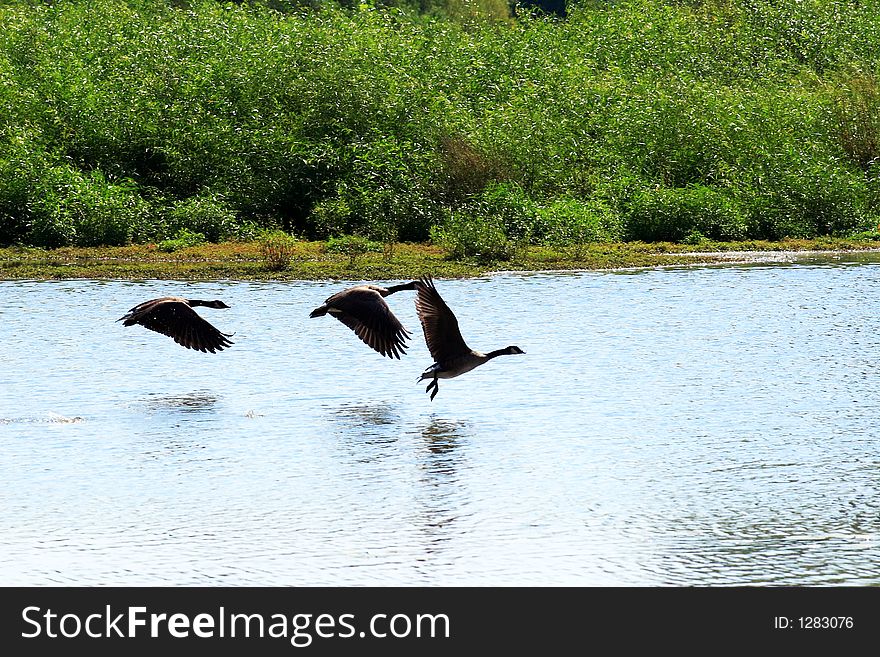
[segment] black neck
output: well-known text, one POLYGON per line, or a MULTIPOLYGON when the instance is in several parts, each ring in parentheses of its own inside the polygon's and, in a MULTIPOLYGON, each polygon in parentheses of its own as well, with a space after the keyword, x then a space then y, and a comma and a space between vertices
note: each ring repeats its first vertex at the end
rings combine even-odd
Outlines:
POLYGON ((413 281, 408 283, 391 286, 387 288, 387 295, 393 294, 400 291, 407 290, 416 290, 416 283, 417 282, 413 281))
POLYGON ((486 353, 486 360, 491 359, 501 355, 506 355, 509 353, 505 347, 504 349, 500 349, 492 351, 486 353))

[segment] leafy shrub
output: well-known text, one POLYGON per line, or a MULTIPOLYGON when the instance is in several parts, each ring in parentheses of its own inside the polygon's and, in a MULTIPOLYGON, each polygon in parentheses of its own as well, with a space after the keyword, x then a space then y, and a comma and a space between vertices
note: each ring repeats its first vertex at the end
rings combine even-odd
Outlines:
POLYGON ((178 234, 182 231, 186 231, 192 234, 200 234, 209 242, 219 242, 235 233, 236 223, 236 215, 220 195, 212 194, 206 194, 190 197, 176 202, 167 213, 164 231, 168 234, 178 234))
POLYGON ((182 249, 201 245, 207 242, 204 234, 192 232, 184 228, 179 230, 175 238, 161 241, 157 246, 158 250, 165 252, 174 252, 182 249))
POLYGON ((456 20, 463 22, 483 21, 487 20, 494 21, 507 21, 510 17, 510 8, 507 0, 444 0, 443 5, 446 14, 456 20))
POLYGON ((29 210, 30 200, 42 172, 46 167, 45 158, 38 148, 33 148, 33 135, 0 135, 0 245, 6 245, 29 242, 29 210), (3 148, 3 137, 9 139, 3 148))
POLYGON ((580 245, 593 242, 604 242, 617 240, 622 236, 620 218, 615 210, 601 200, 593 200, 586 202, 570 197, 560 197, 547 205, 539 207, 535 233, 541 236, 541 242, 553 246, 580 245))
POLYGON ((233 240, 240 242, 248 242, 255 241, 262 237, 269 229, 264 228, 252 221, 244 220, 234 227, 234 232, 228 237, 233 240))
POLYGON ((867 227, 880 213, 880 177, 877 172, 880 47, 880 4, 834 0, 715 1, 635 0, 571 2, 566 21, 548 20, 523 12, 507 21, 507 2, 410 0, 343 1, 345 8, 319 0, 256 0, 240 3, 103 0, 46 3, 11 0, 0 5, 0 242, 50 245, 171 239, 184 228, 214 242, 272 226, 320 239, 355 233, 371 240, 421 240, 445 234, 458 253, 500 254, 522 242, 559 243, 567 239, 766 237, 844 232, 867 227), (491 234, 463 243, 473 223, 491 234))
POLYGON ((440 177, 442 181, 443 195, 448 202, 460 202, 469 197, 480 194, 492 183, 506 180, 509 176, 505 166, 495 158, 481 150, 463 136, 445 136, 441 138, 439 148, 441 167, 440 177))
POLYGON ((508 238, 502 221, 498 218, 468 214, 464 212, 452 212, 442 224, 431 230, 432 240, 446 250, 451 259, 473 259, 481 263, 510 260, 514 256, 517 244, 508 238))
POLYGON ((864 170, 880 158, 880 84, 872 73, 852 72, 842 77, 832 90, 834 111, 840 144, 848 156, 864 170))
POLYGON ((353 265, 358 257, 368 252, 380 252, 384 250, 382 244, 357 235, 344 235, 342 236, 329 238, 324 246, 324 251, 328 253, 338 253, 346 255, 350 258, 350 263, 353 265))
POLYGON ((756 236, 768 239, 778 239, 786 237, 807 238, 831 234, 844 234, 870 223, 872 215, 868 207, 870 195, 867 190, 868 183, 863 176, 854 176, 840 167, 806 162, 796 169, 779 170, 772 178, 758 182, 742 197, 741 205, 749 215, 749 222, 756 236))
POLYGON ((321 200, 312 209, 309 216, 310 231, 312 236, 321 239, 325 239, 345 233, 351 224, 352 211, 343 199, 336 197, 321 200))
POLYGON ((717 240, 738 240, 746 237, 748 227, 745 214, 735 202, 717 190, 703 186, 693 186, 688 188, 667 188, 645 189, 634 197, 627 213, 626 220, 627 237, 634 240, 649 241, 681 241, 695 232, 717 240))
POLYGON ((499 183, 491 185, 473 202, 468 204, 467 208, 473 213, 499 220, 503 226, 505 235, 512 239, 525 242, 541 239, 542 235, 534 234, 538 223, 538 206, 524 189, 516 183, 499 183))
POLYGON ((339 253, 349 255, 353 252, 360 254, 370 252, 379 252, 383 250, 383 244, 358 235, 343 235, 336 237, 332 237, 327 240, 324 246, 324 251, 328 253, 339 253))
POLYGON ((260 238, 260 245, 263 258, 266 268, 272 271, 280 271, 285 269, 290 265, 296 240, 290 235, 280 230, 274 230, 272 231, 266 231, 260 238))
POLYGON ((33 244, 50 248, 67 245, 85 246, 122 245, 129 243, 135 235, 142 236, 146 231, 152 211, 148 203, 141 199, 134 185, 125 181, 118 183, 109 182, 98 170, 85 174, 69 166, 58 166, 47 169, 40 179, 29 203, 30 226, 28 240, 33 244))
POLYGON ((433 167, 433 155, 427 152, 418 144, 383 136, 372 139, 359 141, 350 145, 351 152, 343 171, 336 182, 333 194, 313 208, 312 217, 313 225, 322 227, 322 232, 332 235, 358 233, 382 242, 403 241, 423 241, 428 238, 430 226, 439 216, 438 206, 433 198, 428 173, 433 167))

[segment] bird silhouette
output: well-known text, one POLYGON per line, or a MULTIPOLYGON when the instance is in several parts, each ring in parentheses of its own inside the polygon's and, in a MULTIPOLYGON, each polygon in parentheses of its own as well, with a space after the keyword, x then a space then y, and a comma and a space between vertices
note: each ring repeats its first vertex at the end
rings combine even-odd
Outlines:
POLYGON ((175 342, 187 348, 204 352, 216 353, 233 344, 228 338, 233 335, 221 332, 198 314, 193 308, 198 306, 221 309, 230 307, 221 300, 208 301, 170 296, 147 301, 137 305, 117 321, 123 321, 123 327, 138 324, 148 329, 173 338, 175 342))
POLYGON ((325 302, 310 313, 310 317, 314 318, 329 314, 347 326, 367 345, 382 355, 391 358, 399 358, 406 353, 406 340, 411 336, 391 310, 384 298, 399 291, 416 289, 417 281, 386 287, 367 284, 350 287, 327 298, 325 302))
POLYGON ((523 350, 515 345, 485 353, 471 349, 464 341, 454 314, 439 294, 430 276, 423 276, 416 283, 417 294, 415 304, 428 349, 435 362, 422 373, 418 381, 431 379, 425 391, 431 393, 430 399, 433 400, 439 389, 438 378, 447 379, 456 377, 466 373, 500 355, 525 354, 523 350))

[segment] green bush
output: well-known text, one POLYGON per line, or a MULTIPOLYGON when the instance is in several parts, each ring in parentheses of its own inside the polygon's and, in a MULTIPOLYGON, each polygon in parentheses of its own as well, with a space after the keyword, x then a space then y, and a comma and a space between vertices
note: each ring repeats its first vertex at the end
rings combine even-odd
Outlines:
POLYGON ((174 203, 166 214, 164 228, 165 234, 177 234, 183 231, 201 234, 209 242, 219 242, 236 233, 236 215, 228 206, 222 197, 218 195, 209 194, 187 198, 174 203))
POLYGON ((162 240, 157 246, 158 250, 169 253, 183 249, 201 245, 207 242, 205 235, 201 233, 194 233, 184 228, 179 230, 173 239, 162 240))
POLYGON ((439 205, 432 197, 430 186, 426 185, 425 176, 432 166, 431 156, 422 152, 418 144, 404 144, 394 140, 377 137, 373 142, 352 144, 346 165, 339 175, 333 194, 322 200, 313 207, 309 216, 309 232, 314 236, 320 238, 357 232, 382 242, 405 241, 423 241, 428 239, 430 227, 439 216, 439 205))
POLYGON ((441 225, 432 229, 431 239, 446 250, 449 256, 454 259, 473 259, 481 263, 510 260, 516 252, 516 243, 508 238, 502 221, 498 218, 476 215, 470 215, 463 212, 452 212, 441 225))
POLYGON ((838 138, 841 146, 847 155, 864 170, 880 160, 880 83, 873 74, 859 71, 847 72, 836 79, 831 91, 838 138))
POLYGON ((469 212, 473 215, 482 217, 488 220, 499 221, 504 229, 504 234, 511 239, 525 242, 538 240, 543 236, 534 234, 538 223, 539 209, 535 202, 521 186, 515 183, 499 183, 491 185, 476 199, 466 206, 469 212))
POLYGON ((57 166, 46 169, 34 190, 27 208, 30 223, 28 241, 38 246, 53 247, 72 245, 79 246, 126 245, 135 237, 143 237, 148 230, 152 208, 139 195, 135 186, 127 181, 110 182, 98 171, 84 173, 68 166, 57 166))
POLYGON ((504 161, 482 150, 463 136, 449 136, 443 135, 440 140, 437 148, 439 157, 440 169, 438 176, 440 183, 439 188, 445 200, 452 203, 461 202, 470 197, 481 194, 490 184, 507 180, 512 176, 504 161))
POLYGON ((695 232, 708 238, 716 240, 742 240, 748 235, 747 217, 741 208, 732 200, 720 192, 704 186, 698 185, 686 188, 667 188, 645 189, 633 199, 625 218, 627 237, 632 240, 649 241, 681 241, 695 232))
POLYGON ((312 208, 309 217, 309 229, 310 236, 321 239, 325 239, 344 234, 352 225, 352 212, 345 200, 337 197, 331 197, 321 201, 312 208))
POLYGON ((29 206, 42 171, 46 168, 45 156, 34 144, 36 136, 25 131, 6 134, 0 136, 0 245, 31 243, 29 206))
POLYGON ((260 244, 264 262, 266 267, 272 271, 281 271, 287 268, 291 261, 293 254, 293 249, 296 242, 295 238, 281 230, 273 230, 271 231, 265 231, 260 238, 260 244))
POLYGON ((621 239, 623 235, 620 218, 617 212, 602 200, 592 200, 588 202, 569 197, 561 197, 547 205, 537 209, 538 218, 535 233, 540 235, 542 243, 553 246, 580 245, 593 242, 607 242, 621 239))
POLYGON ((750 217, 749 224, 753 226, 752 234, 768 239, 779 239, 785 237, 811 238, 821 235, 841 235, 872 224, 874 215, 868 206, 869 199, 868 182, 863 176, 851 176, 837 167, 817 165, 806 161, 802 166, 794 170, 781 171, 772 179, 751 182, 754 186, 750 192, 743 195, 742 205, 750 217))
POLYGON ((328 239, 324 246, 325 253, 336 253, 343 254, 348 256, 352 265, 356 262, 357 258, 368 252, 382 252, 384 249, 382 244, 357 235, 344 235, 337 237, 332 237, 328 239))
POLYGON ((369 252, 381 252, 384 246, 380 243, 358 235, 342 235, 337 237, 332 237, 327 240, 324 246, 324 251, 328 253, 339 253, 347 255, 356 254, 361 254, 369 252))
POLYGON ((880 68, 880 3, 833 0, 775 0, 771 2, 648 0, 571 3, 565 21, 522 12, 510 20, 506 3, 384 0, 373 3, 266 0, 239 3, 114 0, 8 1, 0 8, 0 242, 53 246, 172 239, 184 229, 213 241, 248 236, 273 227, 318 240, 355 233, 373 241, 418 241, 441 235, 461 257, 503 258, 522 242, 562 245, 567 240, 745 238, 843 234, 875 225, 880 212, 876 75, 880 68))

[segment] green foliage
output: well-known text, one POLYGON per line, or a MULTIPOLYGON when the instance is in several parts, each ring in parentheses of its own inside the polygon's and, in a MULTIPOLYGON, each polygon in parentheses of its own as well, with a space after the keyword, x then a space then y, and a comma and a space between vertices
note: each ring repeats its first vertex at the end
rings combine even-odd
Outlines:
POLYGON ((530 241, 536 237, 534 234, 538 216, 538 209, 536 204, 523 188, 519 185, 511 183, 501 183, 487 188, 481 196, 467 206, 471 214, 495 221, 499 221, 504 230, 505 235, 515 240, 530 241))
POLYGON ((174 252, 179 250, 204 244, 207 242, 205 235, 201 233, 195 233, 183 228, 178 231, 174 238, 161 241, 157 246, 158 250, 164 252, 174 252))
POLYGON ((42 171, 46 168, 45 158, 38 148, 31 148, 34 136, 23 129, 19 134, 7 132, 5 136, 7 140, 0 151, 0 244, 6 245, 31 242, 32 237, 29 228, 29 204, 42 171))
POLYGON ((219 195, 208 194, 190 197, 174 203, 166 214, 165 221, 163 228, 166 234, 176 234, 184 230, 202 234, 207 241, 214 242, 219 242, 234 234, 236 225, 236 217, 234 212, 219 195))
POLYGON ((747 231, 746 216, 741 208, 723 193, 704 186, 695 185, 687 188, 664 188, 646 189, 635 196, 625 218, 627 237, 632 240, 647 241, 693 241, 695 235, 708 237, 715 240, 732 241, 745 239, 747 231))
POLYGON ((359 254, 370 252, 379 252, 383 250, 382 244, 357 235, 343 235, 336 237, 332 237, 327 240, 323 250, 328 253, 341 253, 347 255, 354 253, 359 254))
POLYGON ((316 0, 253 0, 241 3, 146 0, 61 0, 51 3, 11 0, 0 7, 0 243, 53 246, 156 241, 190 231, 215 242, 277 228, 313 239, 355 234, 376 242, 439 240, 462 258, 505 259, 522 243, 560 246, 618 239, 752 239, 849 233, 874 227, 880 212, 880 90, 880 3, 837 0, 704 1, 640 0, 570 3, 565 21, 521 11, 510 19, 506 3, 489 0, 395 0, 323 2, 316 0))
POLYGON ((426 240, 431 225, 439 214, 439 207, 431 196, 431 188, 426 184, 425 173, 431 166, 431 162, 422 154, 417 143, 408 146, 378 137, 374 142, 350 144, 347 164, 336 182, 334 193, 316 204, 308 217, 307 232, 313 237, 322 238, 356 232, 384 242, 426 240))
POLYGON ((479 263, 510 260, 516 252, 516 243, 508 238, 502 220, 487 216, 469 214, 465 212, 452 212, 441 225, 432 229, 432 240, 443 247, 452 259, 471 259, 479 263))
POLYGON ((455 203, 460 202, 473 195, 483 192, 490 184, 507 180, 511 177, 503 163, 484 152, 461 136, 442 136, 439 146, 442 185, 441 190, 447 202, 455 203))
POLYGON ((838 138, 843 149, 849 157, 861 167, 866 170, 880 158, 880 84, 874 74, 858 71, 844 73, 831 88, 834 112, 838 130, 838 138))
POLYGON ((261 251, 266 268, 272 271, 281 271, 288 268, 292 259, 294 248, 296 241, 292 236, 280 230, 272 230, 263 232, 260 238, 260 243, 261 251))
POLYGON ((356 262, 357 258, 362 255, 369 252, 381 252, 384 250, 382 244, 357 235, 341 235, 343 236, 329 238, 324 246, 325 253, 336 253, 343 254, 349 257, 352 267, 356 262))
POLYGON ((506 0, 445 0, 442 5, 446 14, 451 18, 458 21, 469 23, 476 21, 507 21, 510 17, 510 8, 506 0))
POLYGON ((559 197, 549 204, 538 209, 538 232, 542 237, 541 242, 551 246, 564 247, 571 245, 576 246, 594 242, 607 242, 621 239, 623 235, 620 217, 614 209, 601 200, 584 201, 573 197, 559 197))
POLYGON ((135 235, 143 236, 151 209, 139 196, 134 186, 124 181, 115 183, 109 181, 98 171, 86 173, 68 166, 57 166, 46 169, 37 183, 26 209, 29 220, 29 232, 27 238, 30 243, 53 247, 68 245, 82 246, 127 245, 135 235))
POLYGON ((810 238, 822 235, 843 235, 876 222, 868 206, 871 196, 868 191, 869 184, 865 177, 848 175, 838 167, 807 161, 798 168, 783 171, 775 178, 769 180, 753 179, 751 194, 743 196, 743 202, 753 227, 750 232, 768 239, 779 239, 785 237, 810 238))

